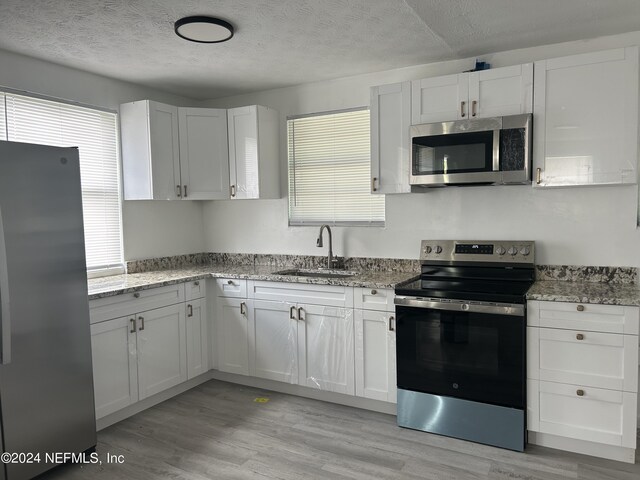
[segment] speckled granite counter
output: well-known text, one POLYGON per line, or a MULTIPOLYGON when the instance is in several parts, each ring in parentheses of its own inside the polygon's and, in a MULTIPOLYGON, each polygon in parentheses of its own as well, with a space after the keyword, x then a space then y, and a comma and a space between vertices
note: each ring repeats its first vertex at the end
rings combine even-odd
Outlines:
POLYGON ((598 304, 615 305, 640 306, 640 286, 635 283, 608 283, 561 281, 546 280, 537 282, 528 290, 527 299, 532 300, 598 304))
POLYGON ((280 266, 256 265, 258 266, 226 264, 212 264, 214 265, 181 267, 176 268, 90 279, 88 283, 90 300, 162 286, 208 278, 232 278, 326 285, 337 285, 372 288, 394 288, 396 284, 406 281, 418 276, 418 272, 376 271, 359 273, 356 275, 344 278, 332 278, 300 277, 288 275, 277 275, 276 272, 287 269, 280 266))

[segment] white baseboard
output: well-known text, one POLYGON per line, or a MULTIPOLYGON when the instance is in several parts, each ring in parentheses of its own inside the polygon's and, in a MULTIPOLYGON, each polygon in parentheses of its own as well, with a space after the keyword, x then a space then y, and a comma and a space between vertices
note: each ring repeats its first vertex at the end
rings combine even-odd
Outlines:
POLYGON ((577 453, 629 463, 635 463, 635 449, 608 445, 581 440, 574 439, 536 432, 528 431, 528 438, 529 443, 541 446, 577 453))

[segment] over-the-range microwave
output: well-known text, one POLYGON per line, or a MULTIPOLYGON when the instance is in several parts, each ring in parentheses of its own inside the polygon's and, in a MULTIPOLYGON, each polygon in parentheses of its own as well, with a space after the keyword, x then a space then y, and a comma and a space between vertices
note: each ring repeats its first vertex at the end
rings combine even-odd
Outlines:
POLYGON ((532 114, 520 114, 508 116, 434 123, 410 126, 410 131, 412 147, 410 185, 415 186, 429 187, 454 185, 507 184, 525 184, 531 182, 531 144, 532 114))

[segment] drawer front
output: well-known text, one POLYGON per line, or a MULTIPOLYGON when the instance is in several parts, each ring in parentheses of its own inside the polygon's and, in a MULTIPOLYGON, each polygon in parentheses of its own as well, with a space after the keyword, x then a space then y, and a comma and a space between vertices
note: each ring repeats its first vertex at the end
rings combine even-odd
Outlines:
POLYGON ((394 291, 390 289, 364 288, 358 287, 354 289, 354 308, 359 309, 393 312, 395 310, 394 301, 394 291))
POLYGON ((183 283, 144 290, 134 293, 130 293, 109 297, 93 300, 89 302, 90 310, 90 322, 95 323, 111 319, 125 316, 144 311, 184 302, 185 300, 185 285, 183 283))
POLYGON ((206 282, 205 278, 200 280, 191 281, 185 283, 185 293, 187 301, 205 297, 206 295, 206 282))
POLYGON ((636 448, 637 394, 572 385, 540 381, 541 382, 529 382, 530 396, 537 397, 530 400, 538 406, 529 412, 534 416, 529 424, 530 428, 540 432, 582 440, 629 448, 636 448))
POLYGON ((216 279, 217 292, 217 296, 239 298, 247 298, 247 281, 243 279, 216 279))
POLYGON ((348 308, 353 308, 353 287, 291 283, 285 283, 262 281, 254 281, 250 283, 250 297, 261 300, 282 301, 293 303, 303 303, 313 305, 334 306, 348 308))
POLYGON ((637 372, 638 368, 638 337, 630 335, 529 327, 528 331, 529 353, 529 368, 539 372, 530 372, 529 377, 547 381, 582 385, 617 390, 623 390, 633 393, 637 392, 638 382, 637 372))
POLYGON ((570 303, 558 302, 529 302, 528 322, 529 326, 535 326, 610 333, 620 333, 638 335, 639 325, 639 308, 628 306, 570 303))

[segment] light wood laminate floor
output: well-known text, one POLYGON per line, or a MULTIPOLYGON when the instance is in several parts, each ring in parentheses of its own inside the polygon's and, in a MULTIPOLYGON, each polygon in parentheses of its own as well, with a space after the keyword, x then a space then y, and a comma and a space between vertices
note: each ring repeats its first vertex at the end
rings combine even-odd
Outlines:
POLYGON ((125 456, 123 465, 69 465, 61 467, 46 475, 45 479, 195 479, 426 479, 449 480, 485 479, 586 479, 640 479, 640 464, 630 465, 530 445, 524 454, 399 428, 393 416, 213 380, 99 432, 97 450, 103 463, 106 453, 125 456), (259 397, 270 398, 266 404, 253 401, 259 397))

